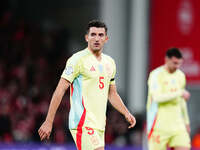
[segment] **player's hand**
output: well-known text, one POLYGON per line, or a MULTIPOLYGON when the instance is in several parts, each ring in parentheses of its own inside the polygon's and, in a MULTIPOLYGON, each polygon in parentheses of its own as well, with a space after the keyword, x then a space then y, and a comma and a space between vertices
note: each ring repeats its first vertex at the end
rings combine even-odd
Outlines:
POLYGON ((188 101, 190 97, 190 95, 189 91, 185 90, 184 89, 182 96, 186 101, 188 101))
POLYGON ((49 139, 52 129, 52 123, 51 123, 47 121, 45 121, 41 126, 38 131, 41 141, 47 139, 49 139))
POLYGON ((125 114, 126 121, 127 120, 130 124, 131 125, 127 128, 133 128, 134 127, 136 123, 136 119, 135 118, 131 113, 129 113, 125 114))

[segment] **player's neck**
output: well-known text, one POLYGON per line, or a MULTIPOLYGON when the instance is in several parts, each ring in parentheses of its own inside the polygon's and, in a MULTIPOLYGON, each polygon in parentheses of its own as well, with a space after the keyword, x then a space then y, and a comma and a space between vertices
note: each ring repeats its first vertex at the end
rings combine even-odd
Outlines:
POLYGON ((88 48, 91 53, 95 56, 98 61, 102 61, 101 60, 102 49, 100 50, 92 50, 89 48, 88 48))
POLYGON ((172 74, 177 70, 171 70, 167 65, 166 63, 164 66, 164 67, 168 73, 172 74))

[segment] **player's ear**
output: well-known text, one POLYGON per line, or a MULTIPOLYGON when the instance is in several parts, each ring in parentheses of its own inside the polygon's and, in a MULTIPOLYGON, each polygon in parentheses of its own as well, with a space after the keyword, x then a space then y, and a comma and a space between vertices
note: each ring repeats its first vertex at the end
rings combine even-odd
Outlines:
POLYGON ((88 34, 86 34, 85 37, 86 42, 88 42, 88 34))
POLYGON ((105 41, 106 43, 109 39, 107 35, 106 36, 105 41))
POLYGON ((166 55, 165 58, 165 63, 167 63, 169 59, 166 55))

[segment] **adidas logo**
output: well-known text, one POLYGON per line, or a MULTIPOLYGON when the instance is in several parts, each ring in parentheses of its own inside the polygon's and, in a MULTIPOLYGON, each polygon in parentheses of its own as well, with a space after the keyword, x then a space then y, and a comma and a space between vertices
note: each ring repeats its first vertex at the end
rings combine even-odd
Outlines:
POLYGON ((96 71, 93 65, 90 69, 90 71, 96 71))

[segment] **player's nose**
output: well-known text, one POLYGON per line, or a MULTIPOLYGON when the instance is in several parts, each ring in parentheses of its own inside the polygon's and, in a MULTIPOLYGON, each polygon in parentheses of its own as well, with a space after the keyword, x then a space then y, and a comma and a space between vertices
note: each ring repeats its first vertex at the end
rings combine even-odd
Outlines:
POLYGON ((100 37, 98 36, 96 36, 95 39, 97 41, 99 41, 100 37))

